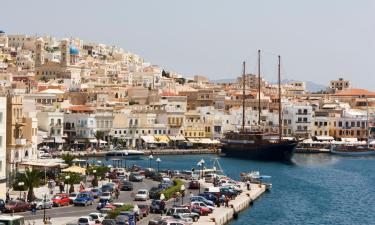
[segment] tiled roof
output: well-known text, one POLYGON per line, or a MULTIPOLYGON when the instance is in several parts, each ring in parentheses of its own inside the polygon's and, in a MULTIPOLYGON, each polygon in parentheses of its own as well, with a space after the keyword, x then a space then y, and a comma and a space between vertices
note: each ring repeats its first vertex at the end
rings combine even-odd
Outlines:
POLYGON ((333 95, 336 96, 356 96, 371 97, 375 97, 375 92, 372 92, 368 90, 362 89, 348 89, 341 91, 333 95))
POLYGON ((94 109, 88 106, 84 105, 75 105, 71 106, 65 109, 72 111, 93 111, 94 109))

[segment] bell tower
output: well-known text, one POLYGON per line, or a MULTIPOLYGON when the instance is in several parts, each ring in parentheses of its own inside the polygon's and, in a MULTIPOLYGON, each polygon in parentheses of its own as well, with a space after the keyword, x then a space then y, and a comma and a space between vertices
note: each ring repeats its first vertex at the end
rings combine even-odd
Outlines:
POLYGON ((63 66, 68 66, 70 61, 69 45, 69 41, 66 39, 65 39, 61 41, 61 54, 60 65, 63 66))
POLYGON ((40 67, 44 62, 44 40, 42 38, 38 38, 36 41, 36 50, 35 63, 35 67, 40 67))

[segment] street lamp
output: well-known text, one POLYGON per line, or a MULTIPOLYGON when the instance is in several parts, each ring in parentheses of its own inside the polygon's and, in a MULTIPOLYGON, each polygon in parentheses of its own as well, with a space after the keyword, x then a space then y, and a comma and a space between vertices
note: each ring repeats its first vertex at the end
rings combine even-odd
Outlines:
POLYGON ((159 174, 159 165, 161 161, 161 159, 159 158, 156 159, 157 165, 157 171, 159 174))
POLYGON ((153 158, 153 155, 150 155, 149 158, 149 168, 151 168, 151 162, 153 158))
POLYGON ((45 225, 46 222, 46 194, 44 194, 43 210, 43 221, 45 225))
POLYGON ((204 175, 203 170, 205 162, 204 159, 202 159, 200 160, 201 164, 201 173, 202 173, 201 177, 202 179, 204 175))
POLYGON ((67 185, 66 193, 70 193, 68 192, 69 186, 68 188, 69 183, 68 185, 70 177, 68 174, 66 177, 65 175, 65 178, 67 185))
MULTIPOLYGON (((197 166, 201 167, 202 164, 200 160, 197 164, 197 166)), ((199 171, 199 179, 201 179, 201 171, 199 171)))
POLYGON ((180 188, 181 194, 181 205, 183 205, 183 201, 185 196, 185 186, 183 185, 182 184, 180 188))
POLYGON ((20 190, 19 198, 21 199, 21 188, 19 188, 24 186, 24 182, 19 182, 18 185, 18 187, 20 190))
POLYGON ((125 156, 124 160, 125 164, 125 171, 127 167, 127 162, 126 162, 128 154, 128 152, 129 151, 125 150, 125 156))

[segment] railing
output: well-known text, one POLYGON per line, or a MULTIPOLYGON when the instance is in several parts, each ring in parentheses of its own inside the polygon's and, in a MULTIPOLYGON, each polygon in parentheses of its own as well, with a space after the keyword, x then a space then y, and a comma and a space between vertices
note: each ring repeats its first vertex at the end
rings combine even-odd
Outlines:
POLYGON ((311 121, 296 121, 296 123, 311 123, 311 121))

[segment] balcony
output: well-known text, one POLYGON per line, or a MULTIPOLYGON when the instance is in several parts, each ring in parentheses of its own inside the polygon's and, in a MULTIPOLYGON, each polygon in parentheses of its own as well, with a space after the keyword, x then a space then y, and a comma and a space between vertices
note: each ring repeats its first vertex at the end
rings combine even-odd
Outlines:
POLYGON ((305 112, 297 112, 296 115, 311 115, 311 113, 305 112))
POLYGON ((311 121, 296 121, 296 123, 311 123, 311 121))
POLYGON ((26 139, 22 139, 24 138, 20 139, 22 138, 18 139, 15 139, 15 144, 18 145, 26 145, 26 139))

